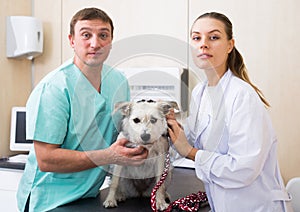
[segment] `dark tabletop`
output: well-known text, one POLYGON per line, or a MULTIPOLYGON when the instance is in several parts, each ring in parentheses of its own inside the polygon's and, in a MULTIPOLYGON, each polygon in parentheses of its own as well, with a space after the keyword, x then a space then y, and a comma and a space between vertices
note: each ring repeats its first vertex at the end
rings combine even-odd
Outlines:
POLYGON ((25 163, 17 162, 11 162, 10 163, 9 158, 0 158, 0 168, 5 168, 15 170, 13 169, 24 170, 25 166, 25 163))
MULTIPOLYGON (((74 202, 62 206, 50 211, 53 212, 81 212, 86 211, 91 212, 95 211, 100 212, 146 212, 151 212, 150 198, 138 198, 128 199, 124 202, 118 203, 118 207, 116 208, 105 209, 102 204, 106 198, 108 193, 108 189, 102 190, 97 198, 91 198, 78 200, 74 202)), ((204 191, 204 187, 202 182, 195 177, 195 170, 186 168, 173 168, 172 180, 170 184, 167 189, 168 192, 171 196, 171 201, 178 199, 199 191, 204 191)), ((209 206, 202 206, 199 211, 202 212, 206 212, 210 210, 209 206)))

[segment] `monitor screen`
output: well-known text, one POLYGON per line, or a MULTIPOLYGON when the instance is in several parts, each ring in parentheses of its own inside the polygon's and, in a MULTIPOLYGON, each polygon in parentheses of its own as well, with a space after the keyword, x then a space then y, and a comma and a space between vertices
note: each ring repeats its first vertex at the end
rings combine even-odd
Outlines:
POLYGON ((31 148, 33 144, 33 140, 26 140, 26 108, 24 107, 14 107, 12 108, 11 121, 11 126, 10 145, 10 150, 13 151, 30 151, 31 148))

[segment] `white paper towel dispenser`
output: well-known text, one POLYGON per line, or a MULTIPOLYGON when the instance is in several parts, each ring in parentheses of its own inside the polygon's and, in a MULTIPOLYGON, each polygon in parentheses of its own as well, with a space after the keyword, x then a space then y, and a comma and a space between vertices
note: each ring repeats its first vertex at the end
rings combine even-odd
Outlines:
POLYGON ((7 45, 6 52, 8 58, 26 58, 30 60, 39 55, 43 52, 43 35, 42 22, 35 17, 27 16, 8 16, 6 20, 6 37, 7 45))

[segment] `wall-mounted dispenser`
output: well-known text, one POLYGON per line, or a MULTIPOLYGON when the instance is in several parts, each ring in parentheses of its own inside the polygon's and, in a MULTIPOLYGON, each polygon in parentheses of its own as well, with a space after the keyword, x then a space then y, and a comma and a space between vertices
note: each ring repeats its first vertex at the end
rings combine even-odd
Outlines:
POLYGON ((42 22, 35 17, 27 16, 8 16, 6 20, 6 38, 7 44, 6 53, 8 58, 26 58, 30 60, 37 56, 41 54, 43 50, 43 35, 42 22))

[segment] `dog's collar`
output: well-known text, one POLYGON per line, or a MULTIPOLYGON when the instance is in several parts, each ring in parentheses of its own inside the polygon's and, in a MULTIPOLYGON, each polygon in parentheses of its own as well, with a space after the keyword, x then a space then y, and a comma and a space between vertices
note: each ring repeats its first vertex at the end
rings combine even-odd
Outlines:
POLYGON ((169 137, 169 134, 168 133, 164 133, 163 135, 162 133, 162 137, 167 137, 165 138, 169 137))

